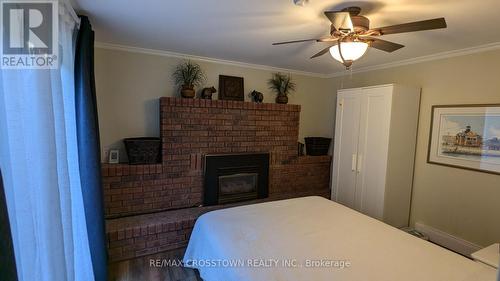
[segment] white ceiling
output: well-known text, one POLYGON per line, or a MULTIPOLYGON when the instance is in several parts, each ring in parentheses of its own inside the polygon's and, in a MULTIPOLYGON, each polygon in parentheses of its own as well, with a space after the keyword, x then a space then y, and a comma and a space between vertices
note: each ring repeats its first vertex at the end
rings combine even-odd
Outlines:
POLYGON ((362 14, 370 18, 372 27, 377 27, 419 20, 441 17, 445 17, 448 24, 447 29, 384 36, 384 38, 407 46, 391 54, 373 49, 355 64, 355 68, 369 67, 444 52, 484 45, 489 43, 500 42, 500 17, 498 13, 500 6, 500 0, 399 0, 359 1, 311 0, 303 7, 294 5, 292 0, 109 0, 72 0, 78 12, 89 16, 96 32, 96 40, 100 42, 181 53, 190 55, 256 64, 322 74, 329 74, 342 71, 343 67, 328 55, 312 60, 308 58, 323 48, 325 43, 303 43, 281 46, 271 46, 272 42, 320 37, 329 34, 329 22, 323 14, 324 10, 337 10, 344 7, 355 5, 362 7, 362 14))

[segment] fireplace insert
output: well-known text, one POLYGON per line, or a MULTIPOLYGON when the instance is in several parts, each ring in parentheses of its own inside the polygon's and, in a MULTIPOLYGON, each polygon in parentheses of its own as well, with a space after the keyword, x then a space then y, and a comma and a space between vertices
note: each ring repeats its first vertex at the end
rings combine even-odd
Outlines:
POLYGON ((205 159, 204 206, 222 204, 250 200, 268 197, 269 158, 269 153, 253 153, 251 154, 228 154, 206 155, 205 159))

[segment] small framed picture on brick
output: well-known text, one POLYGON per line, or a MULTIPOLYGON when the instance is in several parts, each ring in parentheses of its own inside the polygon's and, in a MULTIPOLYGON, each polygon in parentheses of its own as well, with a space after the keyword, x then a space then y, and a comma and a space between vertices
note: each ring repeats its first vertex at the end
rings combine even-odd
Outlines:
POLYGON ((109 155, 109 160, 108 162, 112 164, 118 164, 119 162, 119 150, 110 150, 109 155))

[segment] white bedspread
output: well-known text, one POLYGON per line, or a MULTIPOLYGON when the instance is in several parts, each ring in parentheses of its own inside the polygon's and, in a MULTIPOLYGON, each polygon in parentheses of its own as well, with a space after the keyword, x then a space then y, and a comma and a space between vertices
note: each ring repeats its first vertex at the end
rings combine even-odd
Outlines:
POLYGON ((199 270, 202 278, 207 281, 302 281, 307 280, 324 281, 403 281, 491 281, 495 280, 496 271, 489 267, 475 262, 440 247, 414 237, 388 225, 321 197, 307 197, 218 210, 205 214, 197 220, 183 260, 199 270), (314 261, 315 267, 310 267, 314 261))

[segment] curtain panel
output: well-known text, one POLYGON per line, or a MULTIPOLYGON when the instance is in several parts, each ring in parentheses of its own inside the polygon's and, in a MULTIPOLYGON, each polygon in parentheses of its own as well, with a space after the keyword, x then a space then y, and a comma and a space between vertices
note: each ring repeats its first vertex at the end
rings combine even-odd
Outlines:
POLYGON ((80 16, 81 20, 80 27, 77 38, 76 48, 75 69, 75 94, 78 148, 80 176, 81 180, 86 219, 90 250, 94 272, 95 280, 100 281, 105 281, 107 278, 107 255, 105 231, 103 198, 101 180, 101 163, 99 130, 94 75, 94 33, 88 18, 84 16, 80 16))
POLYGON ((78 23, 65 1, 59 1, 58 33, 59 65, 58 69, 1 69, 0 74, 0 168, 3 172, 5 192, 16 262, 18 279, 24 281, 54 281, 73 280, 84 281, 95 280, 91 257, 79 164, 79 152, 78 148, 75 91, 75 42, 78 23))

